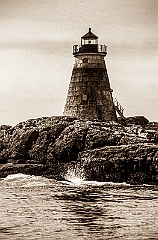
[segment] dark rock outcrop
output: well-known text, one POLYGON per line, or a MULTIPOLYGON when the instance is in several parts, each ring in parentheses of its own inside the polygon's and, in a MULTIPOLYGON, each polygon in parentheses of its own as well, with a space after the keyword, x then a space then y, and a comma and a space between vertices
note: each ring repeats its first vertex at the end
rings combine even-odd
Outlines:
POLYGON ((133 117, 128 117, 124 119, 120 118, 119 121, 122 122, 122 121, 127 124, 132 124, 144 126, 148 124, 149 122, 150 121, 143 116, 135 116, 133 117))
POLYGON ((72 160, 77 160, 78 156, 78 153, 84 150, 85 146, 85 141, 88 127, 85 123, 76 121, 74 121, 74 123, 65 128, 59 137, 58 137, 53 145, 49 146, 48 153, 49 154, 53 154, 58 161, 63 162, 68 162, 72 160))
POLYGON ((137 183, 155 183, 158 181, 157 176, 158 178, 158 145, 148 144, 132 144, 128 145, 119 145, 114 147, 108 146, 92 150, 81 152, 78 161, 79 166, 81 164, 84 169, 85 175, 87 180, 107 181, 137 183))
POLYGON ((158 183, 158 126, 149 122, 143 117, 135 117, 135 125, 128 119, 122 123, 95 121, 78 120, 74 118, 64 117, 47 117, 43 118, 33 119, 18 124, 14 127, 5 128, 5 134, 1 134, 0 139, 0 177, 4 177, 12 173, 20 172, 30 174, 41 175, 62 180, 65 170, 72 166, 84 169, 85 178, 89 180, 110 181, 120 182, 125 181, 131 183, 158 183))

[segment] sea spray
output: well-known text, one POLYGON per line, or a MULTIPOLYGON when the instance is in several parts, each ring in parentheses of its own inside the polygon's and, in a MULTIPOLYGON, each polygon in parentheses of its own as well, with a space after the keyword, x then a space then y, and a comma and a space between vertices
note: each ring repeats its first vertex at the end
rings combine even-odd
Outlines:
POLYGON ((85 176, 84 169, 81 164, 80 162, 71 162, 71 165, 70 163, 68 164, 67 164, 65 173, 64 174, 64 178, 69 181, 74 183, 79 184, 83 181, 85 180, 85 176))

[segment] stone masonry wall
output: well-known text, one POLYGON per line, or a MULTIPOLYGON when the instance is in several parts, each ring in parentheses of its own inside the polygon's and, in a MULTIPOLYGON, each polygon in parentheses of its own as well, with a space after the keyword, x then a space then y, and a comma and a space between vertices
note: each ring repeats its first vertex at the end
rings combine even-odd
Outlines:
POLYGON ((116 114, 113 102, 111 90, 108 76, 106 66, 105 67, 104 55, 94 54, 89 54, 80 54, 76 57, 68 92, 67 99, 64 111, 64 116, 76 117, 80 119, 98 119, 107 121, 116 120, 116 114))

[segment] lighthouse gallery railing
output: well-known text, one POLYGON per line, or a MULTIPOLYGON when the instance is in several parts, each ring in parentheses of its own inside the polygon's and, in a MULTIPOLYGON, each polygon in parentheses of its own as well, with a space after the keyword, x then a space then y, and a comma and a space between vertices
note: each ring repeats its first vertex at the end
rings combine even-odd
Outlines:
MULTIPOLYGON (((106 53, 107 55, 107 46, 99 44, 97 45, 95 46, 94 44, 93 46, 97 47, 96 48, 96 52, 99 53, 106 53)), ((73 54, 75 54, 81 52, 82 52, 82 50, 83 46, 87 46, 85 45, 74 45, 73 48, 73 54)))

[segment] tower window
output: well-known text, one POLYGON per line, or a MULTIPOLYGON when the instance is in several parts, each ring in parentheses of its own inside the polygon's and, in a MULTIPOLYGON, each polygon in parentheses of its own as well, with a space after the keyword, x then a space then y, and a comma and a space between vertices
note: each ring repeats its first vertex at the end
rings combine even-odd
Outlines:
POLYGON ((87 101, 87 95, 82 95, 82 100, 87 101))
POLYGON ((83 63, 88 63, 88 58, 84 58, 83 61, 83 63))

